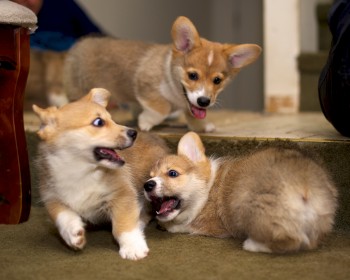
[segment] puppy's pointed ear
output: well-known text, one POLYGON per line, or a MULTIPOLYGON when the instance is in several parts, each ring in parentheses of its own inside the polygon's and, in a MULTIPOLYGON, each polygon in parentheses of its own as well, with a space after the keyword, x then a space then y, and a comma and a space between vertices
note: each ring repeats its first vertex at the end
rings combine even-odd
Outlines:
POLYGON ((201 45, 200 37, 195 27, 191 21, 187 18, 183 16, 181 16, 177 18, 173 24, 171 32, 172 40, 173 38, 174 49, 178 51, 186 53, 192 50, 192 49, 201 45))
POLYGON ((257 45, 253 44, 243 44, 239 45, 228 45, 225 49, 224 51, 227 56, 230 63, 233 68, 241 68, 246 66, 250 64, 256 60, 259 56, 261 52, 261 48, 257 45))
POLYGON ((111 94, 109 91, 103 88, 92 88, 89 93, 80 99, 83 100, 93 102, 98 104, 106 108, 108 104, 111 94))
POLYGON ((55 131, 56 131, 57 125, 57 115, 58 111, 57 107, 53 106, 46 109, 43 109, 34 104, 32 107, 33 111, 37 114, 41 122, 40 128, 38 132, 37 133, 41 139, 46 140, 47 140, 53 136, 55 131))
POLYGON ((201 162, 206 160, 205 149, 203 144, 198 134, 197 134, 193 132, 187 132, 180 140, 178 146, 178 155, 182 155, 190 159, 191 161, 196 162, 201 162))

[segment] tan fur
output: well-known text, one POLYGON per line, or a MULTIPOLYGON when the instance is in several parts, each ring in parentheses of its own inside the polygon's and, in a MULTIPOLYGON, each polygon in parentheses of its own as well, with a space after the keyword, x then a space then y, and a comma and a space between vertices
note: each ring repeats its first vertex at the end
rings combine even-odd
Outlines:
POLYGON ((218 95, 224 88, 237 74, 241 68, 255 61, 260 54, 261 48, 254 44, 223 44, 209 41, 200 37, 193 23, 187 17, 178 17, 173 24, 171 32, 173 43, 168 45, 119 40, 110 38, 86 38, 76 44, 69 52, 65 63, 64 84, 70 100, 76 99, 93 87, 103 87, 113 92, 115 100, 119 103, 135 103, 142 107, 142 111, 138 118, 138 124, 141 130, 149 130, 161 123, 174 111, 182 110, 186 113, 189 129, 199 131, 211 131, 215 129, 213 125, 205 121, 206 109, 215 104, 218 95), (190 77, 194 72, 198 78, 190 77))
POLYGON ((110 95, 107 90, 100 88, 94 88, 88 94, 77 101, 68 104, 60 108, 52 107, 43 110, 34 104, 33 109, 41 119, 42 124, 38 134, 43 141, 39 144, 39 153, 37 162, 40 173, 40 194, 49 214, 67 245, 75 249, 82 249, 86 243, 84 223, 99 224, 111 221, 113 234, 120 247, 120 255, 124 258, 136 260, 144 257, 149 253, 143 234, 143 228, 150 218, 143 207, 142 186, 148 175, 151 167, 159 158, 167 153, 168 149, 164 142, 156 136, 146 133, 139 133, 135 141, 131 136, 135 131, 127 127, 116 124, 106 109, 110 95), (117 150, 117 154, 124 160, 125 164, 104 159, 100 160, 95 157, 95 148, 107 148, 117 150))
POLYGON ((180 141, 178 148, 178 155, 170 155, 159 161, 151 171, 151 178, 145 185, 145 195, 148 200, 153 201, 158 197, 176 197, 180 199, 180 206, 166 213, 157 216, 161 225, 171 232, 184 232, 219 237, 227 237, 246 238, 242 248, 250 251, 283 253, 316 248, 324 236, 332 230, 337 206, 337 190, 327 171, 313 160, 305 156, 301 152, 291 149, 269 148, 255 152, 250 155, 239 158, 225 157, 217 159, 209 159, 205 157, 203 144, 197 134, 189 131, 180 141), (176 177, 169 176, 169 170, 175 170, 180 174, 176 177), (195 204, 199 201, 203 201, 200 208, 195 204), (149 183, 153 181, 157 182, 155 186, 149 183))

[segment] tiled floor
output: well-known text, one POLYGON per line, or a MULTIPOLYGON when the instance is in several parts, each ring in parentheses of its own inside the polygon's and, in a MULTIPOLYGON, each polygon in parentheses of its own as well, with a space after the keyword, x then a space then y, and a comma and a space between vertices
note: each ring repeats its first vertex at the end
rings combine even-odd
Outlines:
MULTIPOLYGON (((322 113, 277 114, 270 114, 247 112, 238 112, 221 110, 219 111, 210 111, 207 118, 212 121, 216 126, 217 130, 209 135, 224 137, 251 138, 263 139, 272 138, 279 138, 295 140, 310 141, 344 141, 350 143, 350 139, 339 134, 333 127, 324 117, 322 113)), ((170 134, 185 133, 186 127, 182 117, 177 120, 170 121, 163 125, 156 128, 157 133, 164 134, 170 134)), ((36 116, 30 112, 24 112, 25 129, 32 131, 36 131, 39 126, 39 122, 36 116)), ((119 123, 128 124, 132 119, 131 114, 127 111, 112 111, 113 119, 119 123)))

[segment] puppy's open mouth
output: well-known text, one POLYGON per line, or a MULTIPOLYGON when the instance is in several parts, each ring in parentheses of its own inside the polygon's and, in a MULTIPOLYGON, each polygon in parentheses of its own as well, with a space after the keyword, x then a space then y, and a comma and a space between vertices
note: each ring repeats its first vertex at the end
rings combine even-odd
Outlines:
POLYGON ((151 198, 153 209, 154 210, 156 215, 159 216, 166 216, 174 210, 176 209, 180 209, 181 203, 180 199, 179 199, 176 197, 154 197, 152 196, 151 198))
POLYGON ((184 94, 189 106, 189 109, 191 113, 193 116, 194 117, 198 119, 204 119, 206 116, 206 109, 195 106, 191 103, 187 95, 187 93, 185 88, 183 85, 183 88, 184 94))
POLYGON ((106 160, 113 163, 121 165, 123 165, 125 162, 118 154, 115 150, 115 149, 103 147, 96 147, 94 150, 94 154, 95 158, 97 161, 106 160))
POLYGON ((200 108, 197 107, 189 103, 190 109, 191 112, 194 117, 198 119, 204 119, 206 116, 206 109, 200 108))

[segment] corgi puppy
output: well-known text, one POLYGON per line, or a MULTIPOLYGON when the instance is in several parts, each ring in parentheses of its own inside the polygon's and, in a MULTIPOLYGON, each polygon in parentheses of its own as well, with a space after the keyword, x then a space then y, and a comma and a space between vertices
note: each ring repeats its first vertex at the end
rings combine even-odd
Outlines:
POLYGON ((193 24, 188 18, 181 16, 174 21, 171 32, 173 44, 163 45, 150 43, 120 40, 106 37, 102 38, 86 38, 77 43, 68 53, 65 64, 64 77, 64 84, 66 92, 70 93, 68 99, 73 100, 79 97, 82 92, 86 92, 90 88, 102 86, 114 93, 115 101, 120 104, 129 102, 133 107, 140 106, 141 112, 138 116, 138 125, 141 130, 148 131, 165 120, 176 111, 184 111, 189 129, 196 131, 202 131, 209 132, 215 129, 214 125, 205 121, 207 109, 215 104, 218 95, 224 88, 238 73, 242 68, 255 61, 261 53, 261 48, 254 44, 223 44, 209 41, 201 37, 193 24))
POLYGON ((168 152, 166 144, 154 135, 143 133, 138 134, 136 130, 116 124, 112 119, 106 108, 110 94, 107 90, 100 88, 94 88, 88 94, 77 101, 65 105, 60 108, 52 107, 42 109, 33 104, 33 110, 39 117, 41 121, 41 127, 37 134, 42 140, 39 146, 39 154, 36 162, 38 167, 40 195, 49 215, 56 226, 62 238, 68 246, 74 249, 82 249, 86 243, 85 232, 85 224, 98 224, 111 222, 113 235, 120 247, 119 253, 122 258, 134 260, 145 258, 149 251, 143 233, 143 228, 148 221, 140 216, 143 203, 143 182, 148 179, 149 170, 159 157, 163 156, 168 152))
POLYGON ((178 145, 178 155, 169 155, 160 160, 151 171, 151 178, 144 184, 144 192, 147 200, 151 202, 160 225, 169 231, 204 235, 218 237, 232 237, 245 239, 243 249, 254 252, 281 253, 293 252, 304 249, 314 249, 323 237, 332 230, 337 204, 337 190, 326 171, 312 160, 294 149, 268 148, 240 158, 224 157, 215 159, 206 157, 204 147, 198 135, 193 132, 189 132, 182 137, 178 145))

